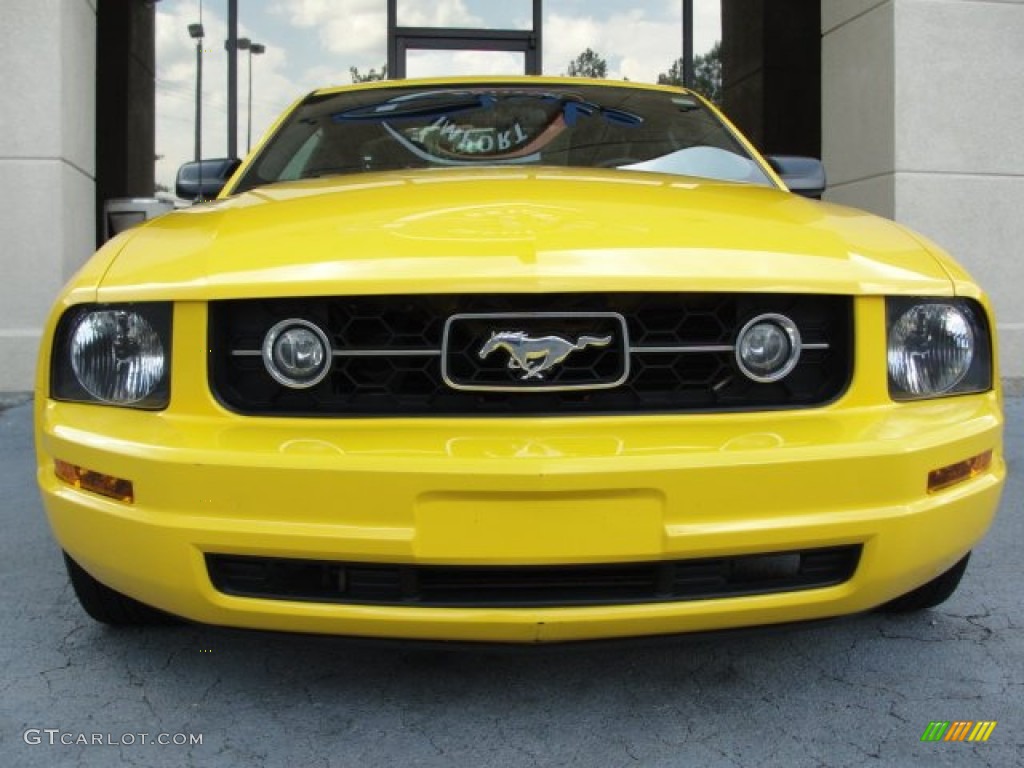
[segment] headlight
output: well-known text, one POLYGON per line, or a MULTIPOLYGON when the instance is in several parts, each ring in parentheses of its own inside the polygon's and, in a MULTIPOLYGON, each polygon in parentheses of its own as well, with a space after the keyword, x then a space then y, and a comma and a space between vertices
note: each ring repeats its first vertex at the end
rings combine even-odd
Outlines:
POLYGON ((988 330, 981 308, 973 301, 954 299, 899 299, 889 299, 887 307, 889 391, 893 399, 902 400, 984 391, 991 387, 991 353, 988 330))
POLYGON ((51 395, 57 399, 156 409, 166 407, 169 395, 171 306, 162 304, 87 305, 72 308, 60 321, 54 347, 51 377, 51 395))

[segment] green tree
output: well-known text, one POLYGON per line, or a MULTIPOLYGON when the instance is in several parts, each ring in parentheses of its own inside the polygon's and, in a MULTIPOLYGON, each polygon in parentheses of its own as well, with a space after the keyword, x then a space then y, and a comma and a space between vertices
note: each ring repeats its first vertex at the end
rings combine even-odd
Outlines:
POLYGON ((379 73, 376 69, 372 68, 365 74, 360 73, 357 67, 352 66, 349 70, 353 83, 358 83, 387 80, 387 66, 386 64, 381 67, 379 73))
MULTIPOLYGON (((696 56, 694 60, 694 89, 716 104, 721 104, 722 96, 722 75, 721 44, 719 40, 706 54, 696 56)), ((683 61, 681 57, 674 62, 666 73, 661 73, 658 77, 658 84, 682 85, 683 77, 683 61)))
POLYGON ((568 65, 568 76, 575 77, 597 78, 602 79, 607 77, 607 64, 605 59, 588 47, 586 50, 581 53, 572 61, 568 65))

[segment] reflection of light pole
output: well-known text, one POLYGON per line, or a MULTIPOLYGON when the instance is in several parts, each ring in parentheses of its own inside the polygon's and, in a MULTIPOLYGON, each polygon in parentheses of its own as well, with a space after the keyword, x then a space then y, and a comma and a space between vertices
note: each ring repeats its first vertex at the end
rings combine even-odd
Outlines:
POLYGON ((237 43, 238 50, 248 50, 248 106, 247 110, 248 116, 247 139, 246 152, 249 153, 251 146, 252 122, 252 56, 265 53, 265 45, 253 42, 248 38, 238 38, 237 43))
POLYGON ((202 121, 201 110, 202 70, 202 42, 204 35, 204 29, 202 23, 188 25, 188 31, 191 38, 196 40, 196 98, 195 121, 195 161, 201 161, 201 125, 202 121))

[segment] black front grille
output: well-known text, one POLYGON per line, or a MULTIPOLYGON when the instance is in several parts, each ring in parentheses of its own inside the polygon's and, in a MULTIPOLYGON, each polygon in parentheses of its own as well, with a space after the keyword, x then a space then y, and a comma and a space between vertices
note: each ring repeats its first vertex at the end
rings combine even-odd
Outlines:
POLYGON ((211 554, 205 556, 211 582, 218 591, 237 596, 297 601, 360 604, 465 607, 521 607, 668 602, 784 592, 831 586, 849 580, 856 569, 862 548, 858 545, 797 551, 675 561, 593 565, 492 567, 388 565, 211 554))
POLYGON ((619 293, 589 294, 416 295, 215 301, 210 305, 209 369, 212 391, 230 409, 250 415, 345 416, 562 415, 762 409, 808 407, 829 402, 844 392, 852 373, 852 302, 849 297, 790 294, 619 293), (585 336, 602 339, 624 323, 628 339, 589 346, 543 374, 545 385, 572 384, 564 391, 532 386, 539 380, 524 381, 525 372, 499 353, 481 360, 480 349, 488 337, 486 321, 455 325, 450 349, 442 354, 448 320, 465 315, 509 316, 492 320, 491 331, 517 330, 524 315, 546 315, 527 329, 532 334, 549 333, 577 342, 585 336), (309 389, 291 389, 278 383, 266 370, 260 353, 265 335, 278 322, 293 317, 315 323, 327 333, 335 353, 329 375, 309 389), (779 382, 758 384, 740 373, 731 350, 738 331, 749 320, 764 313, 783 313, 797 323, 805 348, 795 369, 779 382), (452 385, 467 382, 499 383, 504 375, 511 391, 481 391, 452 385), (590 377, 599 388, 577 388, 590 377), (621 324, 608 323, 608 316, 622 316, 621 324), (466 341, 467 329, 481 335, 466 341), (617 373, 628 369, 628 375, 620 383, 617 373), (446 381, 444 367, 454 374, 446 381))

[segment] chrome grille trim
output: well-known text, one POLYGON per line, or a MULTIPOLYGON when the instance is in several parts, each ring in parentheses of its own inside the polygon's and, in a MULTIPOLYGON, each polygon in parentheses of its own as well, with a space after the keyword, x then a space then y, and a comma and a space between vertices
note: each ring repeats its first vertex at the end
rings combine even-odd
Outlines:
MULTIPOLYGON (((735 351, 735 345, 696 345, 692 346, 670 346, 652 347, 630 346, 628 350, 629 354, 689 354, 731 352, 735 351)), ((439 356, 443 353, 441 349, 404 350, 397 349, 378 349, 374 350, 332 350, 333 357, 392 357, 439 356)), ((231 355, 235 357, 260 357, 262 353, 258 350, 232 350, 231 355)), ((826 343, 802 344, 802 350, 828 350, 831 346, 826 343)))
MULTIPOLYGON (((628 346, 628 354, 688 354, 734 352, 735 345, 693 345, 691 346, 628 346)), ((440 349, 405 350, 395 349, 377 349, 373 350, 332 350, 333 357, 362 357, 439 356, 444 353, 440 349)), ((231 355, 237 357, 258 357, 262 354, 260 350, 232 350, 231 355)), ((828 350, 831 346, 827 343, 806 343, 801 345, 802 350, 828 350)))

